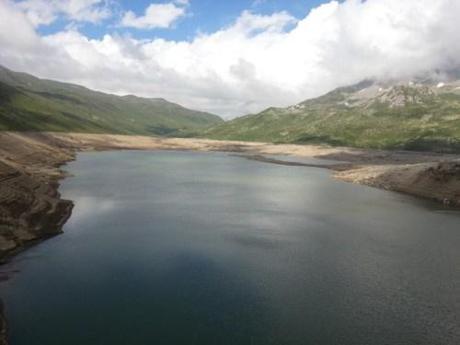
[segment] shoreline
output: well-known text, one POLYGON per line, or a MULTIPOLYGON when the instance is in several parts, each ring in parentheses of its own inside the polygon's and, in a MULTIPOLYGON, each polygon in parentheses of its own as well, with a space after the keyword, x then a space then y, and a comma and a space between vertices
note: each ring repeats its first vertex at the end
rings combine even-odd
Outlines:
MULTIPOLYGON (((5 263, 17 254, 36 244, 62 233, 62 228, 72 214, 73 202, 69 200, 63 200, 59 192, 60 181, 67 176, 62 168, 69 162, 75 160, 78 152, 118 150, 168 150, 228 152, 243 158, 272 164, 327 169, 333 172, 332 176, 343 181, 365 185, 437 201, 447 206, 460 207, 460 155, 450 155, 418 152, 365 150, 342 147, 290 145, 199 139, 160 138, 139 136, 96 134, 17 132, 0 132, 0 264, 5 263), (264 155, 276 156, 281 155, 337 161, 337 164, 306 163, 272 158, 264 155)), ((5 316, 4 306, 0 298, 0 345, 7 345, 7 320, 5 316)))
POLYGON ((460 207, 460 155, 399 151, 388 151, 366 150, 350 148, 308 145, 279 145, 263 143, 198 139, 165 138, 101 134, 17 132, 0 132, 0 264, 24 249, 42 240, 62 233, 62 227, 71 215, 73 205, 72 201, 62 199, 58 191, 60 182, 67 175, 61 168, 75 159, 78 152, 117 150, 177 150, 229 152, 242 157, 267 163, 328 169, 333 171, 333 177, 345 181, 402 193, 436 201, 454 207, 460 207), (335 164, 313 164, 270 158, 264 155, 286 155, 297 157, 324 159, 338 162, 335 164))

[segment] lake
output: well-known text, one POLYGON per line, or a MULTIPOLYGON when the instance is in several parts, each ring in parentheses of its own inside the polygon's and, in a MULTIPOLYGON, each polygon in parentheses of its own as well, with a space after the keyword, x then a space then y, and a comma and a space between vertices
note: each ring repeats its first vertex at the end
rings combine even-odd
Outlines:
POLYGON ((328 170, 277 165, 248 160, 222 153, 170 152, 125 152, 83 153, 65 168, 74 176, 64 180, 60 189, 63 197, 75 201, 75 209, 61 236, 49 240, 17 256, 4 270, 17 270, 10 280, 0 284, 0 293, 6 305, 12 345, 194 345, 270 345, 361 345, 408 344, 444 345, 460 343, 460 214, 407 196, 333 180, 328 170))

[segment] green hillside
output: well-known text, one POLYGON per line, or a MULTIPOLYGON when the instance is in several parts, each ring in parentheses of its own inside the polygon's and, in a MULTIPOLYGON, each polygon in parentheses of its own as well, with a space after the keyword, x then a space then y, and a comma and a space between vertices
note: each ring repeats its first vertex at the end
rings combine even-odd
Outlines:
POLYGON ((402 149, 449 151, 460 151, 460 82, 440 83, 435 82, 413 83, 381 83, 366 81, 353 86, 337 89, 321 97, 303 102, 288 108, 270 108, 258 114, 245 116, 216 126, 204 132, 204 136, 216 139, 224 139, 286 143, 320 143, 367 148, 402 149))
POLYGON ((191 110, 162 99, 149 99, 132 96, 126 96, 122 97, 98 92, 76 85, 40 79, 27 74, 14 72, 0 66, 0 130, 64 131, 100 133, 159 135, 188 135, 209 126, 224 122, 221 118, 212 114, 191 110))

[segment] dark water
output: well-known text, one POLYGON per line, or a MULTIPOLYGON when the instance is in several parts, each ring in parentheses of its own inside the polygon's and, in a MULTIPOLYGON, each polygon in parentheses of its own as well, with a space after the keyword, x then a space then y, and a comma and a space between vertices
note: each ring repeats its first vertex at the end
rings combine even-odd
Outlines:
POLYGON ((76 176, 65 180, 61 189, 64 196, 75 201, 76 207, 63 235, 48 241, 24 253, 5 269, 20 271, 0 286, 0 292, 7 306, 12 345, 185 345, 254 344, 301 345, 460 344, 460 217, 458 213, 437 210, 436 206, 393 193, 334 181, 325 170, 265 164, 222 154, 168 152, 83 153, 67 169, 76 176))

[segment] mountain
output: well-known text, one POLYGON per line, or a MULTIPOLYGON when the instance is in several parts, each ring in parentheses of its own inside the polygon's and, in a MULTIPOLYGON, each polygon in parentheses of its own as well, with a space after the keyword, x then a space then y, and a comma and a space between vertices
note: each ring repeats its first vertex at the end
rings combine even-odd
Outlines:
POLYGON ((309 100, 287 108, 270 108, 258 114, 245 116, 216 126, 204 132, 204 136, 211 138, 286 143, 320 143, 367 148, 443 151, 460 151, 460 80, 452 80, 441 82, 427 79, 423 80, 392 82, 365 81, 352 86, 339 88, 321 97, 309 100))
POLYGON ((15 72, 0 66, 0 130, 30 131, 62 131, 127 134, 160 135, 186 135, 223 121, 220 117, 207 113, 188 109, 162 99, 150 99, 133 96, 119 96, 93 91, 81 86, 48 80, 40 79, 28 74, 15 72))

